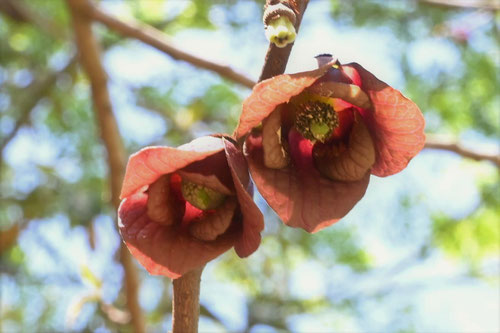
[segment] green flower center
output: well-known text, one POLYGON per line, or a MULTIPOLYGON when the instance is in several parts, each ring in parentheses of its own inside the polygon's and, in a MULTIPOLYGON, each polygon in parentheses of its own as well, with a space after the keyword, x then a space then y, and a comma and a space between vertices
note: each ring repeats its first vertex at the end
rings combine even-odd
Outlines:
POLYGON ((335 128, 339 127, 339 119, 337 113, 330 104, 325 103, 318 101, 306 101, 306 102, 299 104, 296 109, 295 120, 295 128, 301 133, 303 137, 312 141, 316 141, 325 142, 330 138, 335 128))
POLYGON ((212 189, 186 180, 182 180, 181 189, 182 194, 185 200, 192 204, 194 206, 202 210, 214 209, 220 206, 224 201, 227 196, 223 194, 212 189))

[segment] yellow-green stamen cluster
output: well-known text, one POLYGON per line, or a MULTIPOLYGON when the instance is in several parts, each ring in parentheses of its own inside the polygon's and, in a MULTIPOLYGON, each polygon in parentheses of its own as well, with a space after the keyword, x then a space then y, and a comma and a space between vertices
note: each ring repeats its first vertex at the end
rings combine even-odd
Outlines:
POLYGON ((318 101, 308 101, 298 105, 295 117, 295 127, 307 140, 324 142, 327 141, 331 136, 335 128, 339 126, 339 119, 337 114, 331 105, 329 104, 318 101))
POLYGON ((182 181, 181 190, 182 194, 185 200, 192 204, 194 206, 202 210, 214 209, 220 206, 224 201, 227 196, 223 194, 205 186, 201 185, 185 180, 182 181))

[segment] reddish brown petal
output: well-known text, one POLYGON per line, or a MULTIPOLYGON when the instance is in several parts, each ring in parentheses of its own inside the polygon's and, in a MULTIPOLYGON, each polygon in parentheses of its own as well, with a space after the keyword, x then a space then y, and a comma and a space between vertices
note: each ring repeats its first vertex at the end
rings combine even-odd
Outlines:
POLYGON ((212 260, 232 247, 236 238, 235 231, 229 231, 219 237, 214 241, 207 242, 195 239, 185 230, 171 226, 162 225, 151 220, 146 214, 148 193, 138 193, 130 196, 123 200, 118 211, 120 232, 122 237, 133 256, 153 275, 165 275, 174 279, 195 268, 199 267, 212 260))
POLYGON ((242 231, 237 240, 234 246, 236 253, 241 257, 246 257, 253 253, 260 245, 261 237, 260 233, 264 227, 264 223, 263 216, 259 209, 256 205, 252 198, 253 191, 252 184, 249 177, 247 163, 241 151, 231 142, 224 139, 225 149, 226 155, 233 179, 243 219, 242 223, 243 227, 242 231))
MULTIPOLYGON (((262 156, 262 140, 260 136, 251 135, 246 139, 245 150, 252 177, 259 191, 269 204, 286 224, 293 227, 299 227, 309 232, 316 232, 332 224, 345 216, 364 195, 369 181, 369 174, 359 181, 351 182, 345 182, 331 181, 320 175, 315 168, 311 167, 312 161, 309 156, 300 161, 300 165, 291 165, 283 169, 269 169, 264 166, 262 156)), ((290 148, 294 163, 296 159, 294 149, 290 148)), ((290 146, 297 145, 297 142, 290 142, 290 146)), ((297 141, 292 136, 290 141, 297 141)))
POLYGON ((337 113, 339 120, 339 125, 334 131, 332 135, 332 138, 341 140, 345 138, 351 131, 354 121, 354 115, 357 111, 352 108, 349 108, 342 111, 338 112, 337 113))
POLYGON ((149 186, 148 192, 147 211, 147 215, 156 222, 167 225, 170 225, 177 221, 180 221, 184 213, 184 209, 179 209, 179 201, 172 192, 170 186, 170 175, 164 175, 149 186))
POLYGON ((289 162, 289 158, 282 141, 282 132, 281 111, 279 105, 276 110, 271 113, 267 118, 263 120, 262 132, 263 142, 264 162, 267 167, 277 169, 285 167, 289 162))
POLYGON ((375 161, 375 150, 371 136, 368 129, 363 122, 360 116, 356 114, 355 121, 350 134, 348 145, 344 151, 336 153, 338 146, 334 144, 318 145, 314 146, 314 154, 316 165, 322 174, 331 179, 343 181, 354 181, 362 179, 366 174, 375 161))
POLYGON ((191 235, 199 240, 212 241, 225 232, 230 225, 237 207, 237 201, 235 197, 228 197, 221 206, 214 211, 205 212, 200 218, 191 222, 189 227, 191 235))
MULTIPOLYGON (((215 154, 208 156, 202 160, 196 161, 179 170, 178 173, 185 179, 195 183, 209 187, 219 192, 229 195, 234 193, 234 187, 224 151, 222 150, 215 154)), ((222 140, 219 137, 218 140, 222 140)))
POLYGON ((285 74, 276 76, 267 80, 259 82, 253 89, 252 93, 243 103, 242 112, 235 134, 236 138, 238 139, 247 134, 251 129, 255 127, 275 109, 279 105, 288 102, 290 98, 297 95, 312 84, 325 73, 331 67, 332 63, 329 63, 315 70, 292 74, 285 74))
POLYGON ((124 198, 134 193, 145 186, 151 184, 164 174, 168 174, 176 171, 196 161, 201 160, 222 150, 223 146, 220 138, 210 137, 207 136, 193 140, 188 144, 176 148, 166 147, 147 147, 134 154, 129 158, 123 183, 120 197, 124 198))
POLYGON ((361 108, 369 108, 371 105, 370 101, 367 95, 363 92, 359 86, 353 84, 349 84, 338 82, 333 82, 329 81, 327 82, 319 82, 313 85, 306 90, 310 92, 322 96, 334 98, 339 98, 353 105, 357 106, 361 108))
POLYGON ((221 182, 219 178, 215 175, 205 175, 197 173, 186 172, 180 169, 177 173, 185 180, 210 188, 216 191, 226 195, 234 195, 234 191, 226 186, 225 184, 221 182))
POLYGON ((370 97, 373 107, 362 111, 363 116, 372 133, 377 151, 377 158, 371 172, 378 176, 388 176, 396 173, 405 168, 410 160, 423 148, 425 141, 424 131, 425 121, 423 116, 417 105, 396 90, 379 80, 372 74, 355 62, 344 66, 346 74, 357 75, 361 78, 361 87, 370 97))

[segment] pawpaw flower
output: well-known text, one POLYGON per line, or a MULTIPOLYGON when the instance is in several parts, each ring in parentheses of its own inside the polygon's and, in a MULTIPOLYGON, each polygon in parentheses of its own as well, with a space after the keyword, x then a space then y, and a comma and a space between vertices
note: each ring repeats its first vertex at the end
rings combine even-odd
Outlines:
POLYGON ((118 211, 120 233, 130 252, 151 274, 167 276, 174 279, 193 269, 201 266, 233 247, 240 257, 247 257, 259 247, 263 225, 263 216, 253 201, 253 185, 250 180, 247 164, 243 155, 228 138, 207 136, 199 138, 177 148, 165 147, 147 147, 132 155, 128 162, 121 192, 122 201, 118 211))
POLYGON ((405 168, 408 163, 424 146, 424 117, 416 104, 377 78, 357 63, 342 65, 329 55, 317 56, 319 69, 293 74, 283 74, 258 83, 244 103, 235 136, 239 140, 249 133, 245 141, 244 150, 252 177, 259 191, 269 204, 287 225, 302 228, 309 232, 316 232, 345 216, 364 195, 369 182, 370 174, 383 177, 394 174, 405 168))

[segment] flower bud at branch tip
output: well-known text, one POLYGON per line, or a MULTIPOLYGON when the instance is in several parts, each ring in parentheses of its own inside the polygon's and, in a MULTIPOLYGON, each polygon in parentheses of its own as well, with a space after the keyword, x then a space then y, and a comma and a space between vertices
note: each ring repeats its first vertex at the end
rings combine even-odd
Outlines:
POLYGON ((182 194, 185 200, 192 204, 194 206, 202 210, 214 209, 220 206, 224 201, 227 196, 212 189, 189 181, 183 180, 181 187, 182 194))
POLYGON ((283 16, 278 18, 271 21, 269 25, 266 26, 265 34, 267 39, 278 47, 281 48, 285 47, 285 46, 294 42, 296 37, 296 33, 295 28, 291 22, 288 17, 283 16))
POLYGON ((269 41, 277 46, 277 47, 282 48, 289 44, 293 43, 296 37, 296 31, 294 26, 296 22, 296 13, 285 3, 280 2, 266 6, 263 17, 263 22, 265 26, 265 31, 266 37, 269 41))

